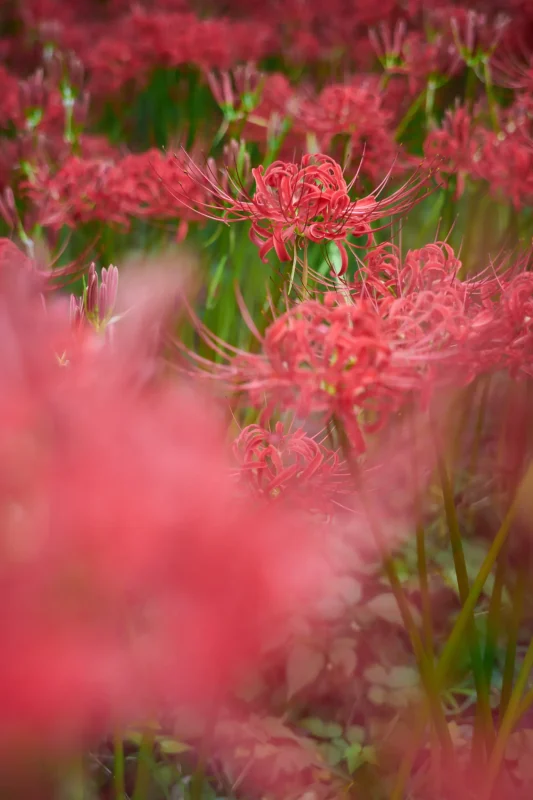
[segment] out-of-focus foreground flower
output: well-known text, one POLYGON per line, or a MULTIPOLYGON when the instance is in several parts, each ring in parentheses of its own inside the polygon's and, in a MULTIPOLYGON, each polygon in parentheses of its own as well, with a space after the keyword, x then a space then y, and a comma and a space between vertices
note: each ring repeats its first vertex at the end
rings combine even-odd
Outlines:
MULTIPOLYGON (((189 386, 171 383, 162 373, 145 372, 146 347, 130 337, 142 336, 142 327, 128 322, 109 343, 90 327, 70 324, 68 302, 44 302, 38 277, 14 261, 3 263, 0 273, 0 526, 2 551, 0 573, 2 663, 0 667, 0 766, 19 745, 73 749, 88 737, 105 735, 113 728, 158 712, 163 704, 188 698, 201 704, 224 692, 259 656, 263 640, 320 584, 321 564, 311 533, 279 506, 257 510, 252 499, 237 494, 218 410, 189 386)), ((176 281, 163 294, 174 303, 176 281)), ((151 304, 139 304, 144 314, 151 304)))

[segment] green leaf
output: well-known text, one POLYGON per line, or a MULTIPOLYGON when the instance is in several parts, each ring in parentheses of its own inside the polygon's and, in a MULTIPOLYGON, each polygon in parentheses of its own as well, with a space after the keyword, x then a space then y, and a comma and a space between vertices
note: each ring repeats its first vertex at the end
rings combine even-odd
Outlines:
POLYGON ((347 763, 348 771, 352 774, 364 763, 364 759, 362 755, 363 749, 361 745, 357 743, 353 743, 345 750, 344 757, 347 763))
POLYGON ((308 731, 313 735, 319 738, 329 738, 326 733, 327 723, 318 718, 311 717, 300 720, 299 725, 301 727, 308 731))
POLYGON ((328 743, 323 744, 319 745, 319 749, 326 762, 332 767, 334 767, 340 764, 344 757, 344 753, 332 744, 328 743))
POLYGON ((391 668, 386 680, 386 684, 391 688, 399 689, 404 688, 411 688, 419 685, 419 678, 418 671, 414 668, 406 666, 396 666, 391 668))
POLYGON ((318 738, 335 740, 342 736, 343 730, 341 725, 333 722, 329 723, 323 721, 318 718, 307 718, 300 721, 299 725, 309 732, 314 736, 318 738))
POLYGON ((228 256, 225 253, 221 258, 217 266, 209 285, 206 303, 206 308, 210 310, 216 305, 215 301, 216 293, 222 277, 228 256))
MULTIPOLYGON (((399 625, 403 627, 403 621, 395 599, 392 593, 384 593, 374 597, 365 604, 365 608, 376 616, 393 624, 399 625)), ((409 605, 415 624, 419 625, 421 621, 420 612, 410 603, 409 605)))
POLYGON ((169 738, 162 738, 158 737, 157 742, 163 753, 167 755, 178 755, 191 750, 193 748, 185 743, 169 738))
POLYGON ((340 667, 346 676, 352 675, 357 665, 357 657, 354 648, 354 644, 352 640, 348 639, 337 639, 333 645, 329 657, 332 664, 337 667, 340 667))
POLYGON ((349 726, 345 734, 347 739, 350 743, 357 744, 362 744, 366 736, 365 731, 363 727, 358 725, 349 726))

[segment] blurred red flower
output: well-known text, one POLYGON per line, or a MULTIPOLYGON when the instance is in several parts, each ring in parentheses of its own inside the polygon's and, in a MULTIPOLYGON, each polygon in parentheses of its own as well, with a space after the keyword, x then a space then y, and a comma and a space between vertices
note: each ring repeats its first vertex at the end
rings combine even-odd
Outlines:
POLYGON ((18 745, 73 749, 86 737, 106 734, 113 727, 155 714, 163 703, 185 699, 201 703, 228 689, 245 668, 257 662, 265 636, 285 625, 290 612, 318 588, 322 567, 308 530, 281 508, 257 507, 251 498, 238 497, 218 411, 189 386, 173 384, 156 371, 145 369, 150 356, 144 339, 176 294, 176 281, 164 278, 150 306, 146 284, 139 288, 140 311, 132 307, 110 343, 97 337, 88 326, 71 328, 67 302, 44 303, 38 278, 13 260, 0 269, 0 531, 1 535, 0 594, 3 606, 0 634, 4 655, 0 669, 0 758, 5 759, 18 745))

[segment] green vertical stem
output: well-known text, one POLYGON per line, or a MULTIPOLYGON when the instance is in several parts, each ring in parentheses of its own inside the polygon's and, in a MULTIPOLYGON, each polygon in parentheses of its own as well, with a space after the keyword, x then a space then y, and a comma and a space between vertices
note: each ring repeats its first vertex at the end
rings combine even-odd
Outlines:
POLYGON ((428 80, 427 88, 425 96, 425 103, 426 125, 429 129, 429 125, 433 122, 433 116, 435 101, 435 96, 437 88, 437 82, 435 77, 431 76, 428 80))
MULTIPOLYGON (((470 591, 469 581, 462 544, 461 532, 457 518, 451 483, 442 456, 438 454, 438 465, 444 500, 444 504, 460 598, 463 608, 467 601, 470 591)), ((494 734, 494 728, 490 703, 490 696, 484 672, 484 668, 479 639, 474 619, 473 613, 468 624, 468 637, 471 662, 476 686, 479 715, 479 719, 483 726, 485 735, 489 744, 494 734)))
POLYGON ((302 285, 304 293, 304 298, 308 293, 308 278, 309 274, 308 255, 308 245, 307 240, 304 245, 303 265, 302 276, 302 285))
POLYGON ((520 704, 516 717, 516 722, 518 722, 527 712, 533 704, 533 689, 530 689, 524 696, 520 704))
POLYGON ((144 735, 138 752, 137 767, 133 800, 146 800, 150 786, 151 768, 151 764, 154 745, 154 735, 151 731, 144 735))
POLYGON ((499 773, 509 738, 515 726, 521 706, 522 698, 526 688, 530 673, 533 668, 533 640, 531 640, 515 684, 510 696, 487 767, 487 777, 479 800, 491 800, 495 783, 499 773))
POLYGON ((433 626, 429 581, 424 528, 422 523, 421 490, 419 482, 419 466, 416 453, 417 441, 416 431, 414 423, 411 427, 411 432, 413 447, 413 471, 415 486, 416 539, 417 565, 421 596, 422 614, 422 626, 425 648, 429 659, 432 663, 434 657, 433 626))
POLYGON ((499 640, 501 617, 501 605, 507 570, 507 557, 506 559, 507 544, 506 544, 498 560, 495 575, 495 579, 490 601, 487 622, 487 631, 484 658, 484 667, 487 678, 487 682, 490 687, 494 665, 495 655, 499 640))
POLYGON ((119 733, 115 734, 113 739, 114 759, 113 774, 114 796, 115 800, 125 800, 125 764, 123 740, 122 736, 119 733))
POLYGON ((465 98, 466 104, 470 112, 472 112, 473 107, 476 96, 476 91, 478 83, 478 79, 476 73, 470 66, 467 70, 466 84, 465 89, 465 98))
POLYGON ((500 126, 498 114, 498 105, 495 99, 491 73, 490 72, 490 58, 487 54, 483 59, 483 75, 487 99, 491 121, 494 131, 497 132, 500 130, 500 126))
POLYGON ((515 674, 516 652, 520 623, 522 618, 527 577, 526 572, 522 567, 518 572, 515 586, 512 597, 512 609, 508 635, 499 710, 500 720, 504 717, 511 697, 515 674))
POLYGON ((405 131, 416 114, 422 106, 426 97, 426 89, 424 89, 415 99, 398 125, 396 129, 395 136, 396 141, 399 142, 405 131))
POLYGON ((497 533, 470 590, 467 600, 463 605, 440 656, 436 670, 438 682, 443 684, 449 672, 462 639, 468 626, 484 586, 507 539, 511 526, 516 514, 517 503, 515 499, 497 533))
POLYGON ((412 740, 407 748, 396 775, 396 778, 389 800, 404 800, 405 796, 405 789, 425 730, 427 725, 427 714, 422 712, 417 721, 413 735, 412 740))
POLYGON ((422 607, 422 611, 423 631, 426 651, 432 661, 434 652, 433 639, 433 630, 431 604, 425 543, 425 532, 423 526, 419 523, 416 530, 417 558, 418 572, 420 584, 422 607))
POLYGON ((87 794, 87 777, 83 755, 77 753, 69 764, 66 771, 67 774, 62 786, 63 790, 61 793, 62 800, 86 800, 87 794))
MULTIPOLYGON (((426 693, 426 697, 441 745, 448 757, 453 757, 453 746, 447 723, 440 699, 439 686, 435 680, 433 665, 426 655, 417 627, 415 623, 406 597, 396 571, 394 561, 387 552, 386 544, 380 527, 366 501, 364 490, 359 494, 376 543, 383 560, 383 566, 397 604, 404 625, 410 639, 418 666, 422 683, 426 693)), ((359 467, 354 460, 350 444, 343 425, 339 420, 335 418, 335 426, 338 434, 341 447, 355 484, 359 483, 360 477, 359 467)))

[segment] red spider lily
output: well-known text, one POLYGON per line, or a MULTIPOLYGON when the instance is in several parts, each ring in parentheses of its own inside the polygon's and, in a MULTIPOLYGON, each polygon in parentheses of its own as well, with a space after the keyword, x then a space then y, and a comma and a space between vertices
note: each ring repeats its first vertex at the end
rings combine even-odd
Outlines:
POLYGON ((516 0, 508 10, 510 19, 501 41, 490 60, 491 77, 495 84, 515 90, 529 92, 533 84, 533 65, 531 43, 531 37, 533 21, 530 4, 521 0, 516 0))
POLYGON ((89 322, 98 330, 105 328, 113 313, 117 297, 118 283, 118 268, 112 265, 101 270, 100 280, 96 272, 95 264, 91 263, 88 273, 87 285, 81 298, 71 294, 70 303, 70 317, 73 324, 78 327, 85 319, 89 322))
MULTIPOLYGON (((83 265, 83 259, 85 255, 64 266, 58 267, 55 262, 48 259, 45 254, 34 253, 33 241, 27 240, 27 250, 33 254, 28 255, 20 250, 10 239, 0 237, 0 265, 16 263, 24 270, 33 273, 34 277, 42 281, 43 291, 49 292, 59 288, 78 278, 85 269, 83 265)), ((59 252, 58 259, 62 256, 63 252, 59 252)), ((0 211, 2 206, 0 202, 0 211)))
POLYGON ((33 177, 25 182, 23 188, 39 210, 38 222, 42 225, 56 230, 63 226, 73 227, 96 220, 128 227, 132 218, 146 218, 158 220, 180 219, 183 223, 180 229, 181 236, 185 233, 188 220, 201 218, 199 214, 193 211, 194 205, 205 200, 205 195, 196 182, 190 180, 187 171, 176 157, 168 157, 156 149, 136 155, 128 155, 114 160, 70 158, 54 173, 45 168, 38 170, 33 177), (181 202, 167 192, 161 182, 180 183, 186 193, 186 202, 181 202))
POLYGON ((295 106, 292 114, 293 128, 305 135, 315 135, 320 152, 331 152, 332 139, 338 135, 345 135, 349 137, 351 152, 358 153, 364 151, 359 173, 375 183, 385 164, 389 166, 391 174, 399 171, 403 168, 398 158, 398 147, 395 142, 392 124, 392 114, 384 108, 383 95, 379 90, 378 82, 372 77, 366 77, 358 80, 353 79, 342 84, 335 84, 325 87, 316 98, 302 98, 295 106))
MULTIPOLYGON (((389 243, 384 243, 369 251, 361 265, 362 269, 357 272, 362 285, 360 292, 365 293, 371 290, 376 297, 401 297, 421 290, 434 288, 439 285, 444 286, 454 285, 459 271, 462 265, 449 244, 445 242, 436 242, 417 250, 409 250, 403 260, 398 247, 389 243)), ((353 288, 358 292, 358 285, 354 281, 353 288)))
MULTIPOLYGON (((459 54, 466 64, 475 67, 484 59, 488 59, 496 49, 502 37, 509 22, 509 17, 504 13, 487 14, 479 12, 474 9, 456 8, 450 22, 455 44, 459 54)), ((445 8, 441 13, 445 19, 449 14, 445 8)))
MULTIPOLYGON (((111 346, 95 347, 90 330, 73 331, 64 302, 45 307, 33 275, 13 263, 0 270, 1 397, 0 430, 0 516, 2 532, 1 593, 4 610, 0 633, 7 657, 0 668, 0 758, 4 766, 19 747, 75 749, 89 737, 106 735, 114 728, 156 713, 161 704, 182 699, 199 703, 226 688, 260 657, 262 643, 315 588, 323 570, 309 529, 277 505, 276 510, 236 494, 218 411, 187 386, 160 381, 132 381, 131 375, 145 369, 143 338, 127 339, 137 327, 129 322, 111 346)), ((176 291, 166 280, 165 306, 176 291)))
POLYGON ((429 78, 438 79, 456 74, 461 61, 450 35, 443 32, 437 33, 429 39, 426 34, 416 30, 409 31, 403 23, 399 22, 392 30, 382 23, 378 30, 370 33, 370 40, 378 57, 389 74, 394 75, 403 75, 407 77, 409 93, 413 94, 421 90, 426 84, 429 78))
POLYGON ((2 66, 0 66, 0 94, 1 98, 0 111, 0 127, 5 128, 9 122, 13 122, 17 119, 19 111, 19 104, 18 81, 16 77, 12 75, 2 66))
POLYGON ((438 155, 442 160, 442 167, 438 174, 443 181, 455 180, 455 198, 462 196, 465 188, 466 179, 471 176, 476 177, 483 136, 483 130, 466 108, 458 106, 453 110, 447 110, 441 128, 429 132, 424 143, 424 152, 431 163, 438 155))
POLYGON ((260 61, 272 49, 274 41, 271 27, 257 21, 253 22, 221 18, 199 19, 196 14, 166 11, 147 11, 136 8, 122 18, 116 32, 106 33, 89 50, 85 42, 85 57, 91 73, 91 91, 101 96, 106 96, 121 89, 128 82, 145 83, 152 71, 159 66, 171 68, 184 64, 192 64, 204 70, 217 69, 226 70, 241 62, 260 61))
POLYGON ((407 31, 407 25, 404 19, 398 19, 392 28, 382 21, 377 28, 369 30, 369 38, 372 44, 376 54, 384 69, 393 71, 402 64, 402 49, 407 31))
POLYGON ((438 390, 461 388, 479 375, 504 370, 527 373, 531 366, 529 308, 527 300, 528 274, 523 272, 527 260, 518 260, 504 279, 503 268, 491 267, 472 280, 458 280, 461 263, 447 243, 436 243, 407 253, 403 261, 394 247, 382 245, 362 263, 362 281, 325 295, 323 303, 311 299, 296 304, 272 323, 260 339, 261 353, 249 354, 227 346, 197 323, 204 338, 227 363, 216 365, 190 354, 207 372, 223 380, 234 391, 244 394, 251 405, 260 408, 266 401, 269 411, 277 404, 302 416, 316 413, 328 419, 333 416, 341 420, 356 447, 363 451, 368 435, 383 428, 394 412, 409 403, 425 407, 438 390), (515 323, 505 303, 517 309, 515 323))
POLYGON ((292 500, 297 499, 308 504, 310 500, 317 509, 326 512, 331 509, 332 503, 349 489, 349 472, 338 453, 327 448, 314 438, 309 437, 303 429, 287 430, 282 422, 277 422, 273 432, 259 425, 250 425, 243 429, 234 443, 233 450, 240 466, 240 477, 260 496, 268 498, 288 495, 292 500))
POLYGON ((239 114, 245 116, 253 110, 260 101, 262 84, 267 76, 258 71, 253 64, 249 63, 244 65, 240 65, 229 71, 223 71, 217 72, 212 70, 207 73, 207 80, 214 98, 225 115, 231 115, 232 120, 239 118, 239 114))
POLYGON ((512 377, 525 376, 533 377, 533 273, 527 272, 502 279, 501 297, 500 301, 501 313, 506 324, 507 341, 502 349, 501 357, 504 365, 508 368, 512 377))
MULTIPOLYGON (((299 164, 276 161, 265 169, 262 165, 252 170, 256 186, 254 196, 250 197, 238 185, 235 197, 221 188, 211 171, 204 172, 190 159, 189 175, 213 196, 214 204, 204 204, 205 215, 217 219, 213 212, 221 207, 225 210, 222 219, 227 223, 243 220, 251 221, 250 239, 258 246, 261 257, 264 261, 270 250, 274 248, 278 259, 285 262, 296 258, 297 249, 308 242, 334 242, 340 251, 342 263, 339 273, 345 274, 348 263, 347 246, 352 247, 347 241, 348 235, 365 236, 369 242, 372 238, 372 223, 388 217, 405 213, 420 197, 420 191, 427 181, 427 177, 419 178, 416 174, 402 187, 386 198, 379 197, 386 181, 366 197, 352 201, 348 195, 358 175, 347 185, 341 166, 329 155, 304 155, 299 164)), ((177 194, 186 203, 185 194, 177 194)))
POLYGON ((530 205, 533 194, 533 139, 531 131, 531 121, 528 117, 528 111, 519 103, 507 111, 502 120, 502 129, 498 134, 488 130, 483 137, 476 166, 478 175, 487 181, 493 194, 507 198, 519 210, 530 205))
POLYGON ((455 180, 457 197, 463 192, 467 177, 486 181, 495 195, 509 198, 518 210, 529 204, 533 190, 531 165, 533 156, 533 138, 531 122, 531 110, 529 104, 520 100, 500 113, 500 131, 496 132, 485 125, 483 120, 462 107, 446 112, 442 127, 429 133, 424 144, 424 150, 430 162, 437 156, 443 159, 441 174, 448 181, 455 180))
MULTIPOLYGON (((416 383, 416 374, 401 356, 394 362, 391 344, 376 309, 357 300, 347 303, 345 296, 330 294, 325 305, 313 299, 295 305, 277 319, 268 327, 262 340, 262 353, 250 354, 235 350, 228 365, 215 365, 190 354, 193 359, 202 363, 205 369, 224 380, 236 391, 245 394, 253 406, 262 407, 265 397, 270 398, 269 408, 278 403, 304 417, 312 413, 340 418, 348 431, 353 445, 359 452, 365 449, 363 431, 370 433, 383 427, 392 411, 400 405, 407 391, 416 383)), ((223 355, 227 351, 221 342, 204 331, 207 340, 223 355)))

